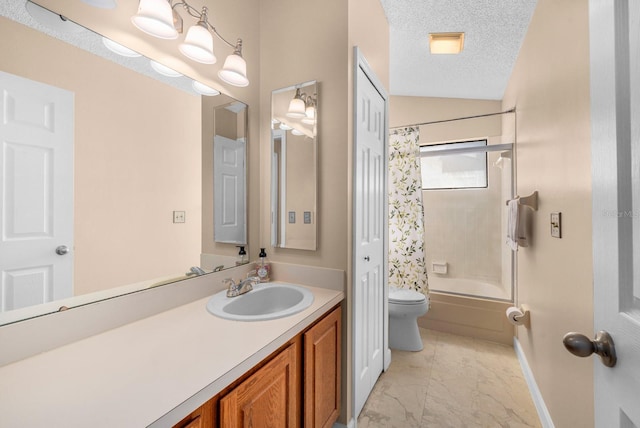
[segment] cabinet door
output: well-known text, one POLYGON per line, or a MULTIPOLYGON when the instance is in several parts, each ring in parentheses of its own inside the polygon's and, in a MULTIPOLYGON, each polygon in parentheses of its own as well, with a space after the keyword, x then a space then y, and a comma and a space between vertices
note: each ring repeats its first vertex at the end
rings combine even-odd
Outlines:
POLYGON ((338 417, 340 409, 341 331, 341 310, 339 306, 304 334, 304 424, 305 428, 312 428, 331 427, 338 417))
POLYGON ((300 381, 298 371, 298 345, 296 341, 282 351, 268 363, 231 391, 220 400, 220 417, 221 427, 226 428, 238 427, 251 428, 298 427, 300 423, 300 406, 299 402, 300 390, 300 381))
POLYGON ((215 408, 217 403, 217 399, 215 396, 174 426, 174 428, 215 428, 215 408))

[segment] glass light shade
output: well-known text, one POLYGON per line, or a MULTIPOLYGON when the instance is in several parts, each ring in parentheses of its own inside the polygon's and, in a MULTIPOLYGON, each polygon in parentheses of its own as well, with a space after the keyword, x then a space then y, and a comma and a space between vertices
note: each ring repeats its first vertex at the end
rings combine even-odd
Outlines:
POLYGON ((198 93, 202 95, 209 96, 216 96, 220 94, 220 92, 219 91, 204 84, 200 82, 193 80, 192 85, 193 89, 198 93))
POLYGON ((170 77, 178 77, 182 76, 182 74, 166 66, 165 65, 152 60, 150 60, 150 64, 153 69, 158 73, 165 76, 170 77))
POLYGON ((293 135, 300 136, 304 135, 305 134, 301 131, 297 129, 292 129, 291 132, 293 135))
POLYGON ((166 0, 140 0, 138 11, 131 19, 133 25, 142 31, 150 35, 163 39, 177 39, 178 33, 173 24, 173 12, 170 3, 166 0))
POLYGON ((429 36, 430 54, 458 54, 463 50, 464 42, 464 33, 431 33, 429 36))
POLYGON ((291 99, 289 106, 286 116, 293 118, 304 118, 306 114, 305 112, 306 108, 305 103, 301 98, 295 98, 291 99))
POLYGON ((126 57, 140 57, 140 54, 106 37, 102 37, 103 44, 111 51, 119 55, 126 57))
POLYGON ((246 63, 243 57, 235 53, 228 55, 222 69, 218 71, 219 78, 228 84, 239 87, 245 87, 249 85, 249 81, 246 72, 246 63))
POLYGON ((85 3, 98 8, 108 9, 112 9, 116 8, 117 5, 116 0, 81 0, 85 3))
POLYGON ((205 26, 206 24, 200 22, 190 27, 185 38, 184 42, 179 45, 180 52, 187 57, 197 62, 205 64, 214 64, 217 60, 213 51, 213 39, 211 34, 205 26))
POLYGON ((316 111, 315 107, 312 103, 311 105, 307 106, 305 112, 305 116, 301 121, 306 124, 313 124, 315 123, 316 111))
POLYGON ((286 131, 294 129, 292 127, 284 123, 280 123, 279 128, 286 131))

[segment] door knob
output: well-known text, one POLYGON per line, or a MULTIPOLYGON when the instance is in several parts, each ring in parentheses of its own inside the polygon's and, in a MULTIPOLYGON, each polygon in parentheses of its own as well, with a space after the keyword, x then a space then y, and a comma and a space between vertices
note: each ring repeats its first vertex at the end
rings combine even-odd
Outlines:
POLYGON ((617 360, 615 350, 615 346, 612 337, 605 331, 601 331, 596 334, 595 340, 591 340, 585 335, 573 332, 567 333, 563 339, 563 343, 566 349, 573 354, 580 357, 587 357, 594 353, 599 355, 604 365, 608 367, 615 367, 617 360))
POLYGON ((56 254, 60 255, 64 255, 68 253, 69 252, 69 248, 67 246, 63 245, 56 247, 56 254))

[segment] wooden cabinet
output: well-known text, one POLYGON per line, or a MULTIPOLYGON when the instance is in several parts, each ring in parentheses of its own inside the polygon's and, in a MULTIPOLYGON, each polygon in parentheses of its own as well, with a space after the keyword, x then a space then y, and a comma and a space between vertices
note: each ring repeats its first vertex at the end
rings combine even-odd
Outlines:
POLYGON ((294 428, 302 426, 306 428, 329 428, 337 420, 340 410, 341 364, 341 308, 337 307, 301 334, 295 337, 286 345, 235 382, 178 423, 174 428, 210 428, 215 427, 230 428, 241 427, 262 428, 273 427, 294 428))
POLYGON ((340 410, 341 366, 341 357, 340 352, 341 346, 341 311, 340 306, 307 331, 304 336, 304 428, 319 428, 332 427, 339 415, 340 410))
POLYGON ((173 427, 176 428, 211 428, 216 426, 215 422, 216 420, 216 407, 217 401, 214 397, 197 409, 173 427))
POLYGON ((296 340, 248 378, 220 399, 220 424, 221 428, 244 427, 258 428, 263 427, 289 427, 294 428, 300 426, 300 405, 299 344, 299 340, 296 340))

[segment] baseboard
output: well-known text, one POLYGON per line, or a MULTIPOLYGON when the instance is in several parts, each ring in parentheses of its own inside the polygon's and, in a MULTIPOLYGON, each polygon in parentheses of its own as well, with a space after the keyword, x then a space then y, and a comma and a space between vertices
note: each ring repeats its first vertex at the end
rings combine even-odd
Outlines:
POLYGON ((355 428, 355 419, 352 418, 348 423, 347 425, 342 424, 337 422, 335 424, 334 422, 333 428, 355 428))
POLYGON ((545 404, 541 393, 538 387, 523 350, 516 336, 513 340, 514 349, 522 370, 539 417, 541 424, 543 428, 555 428, 549 412, 545 404))

